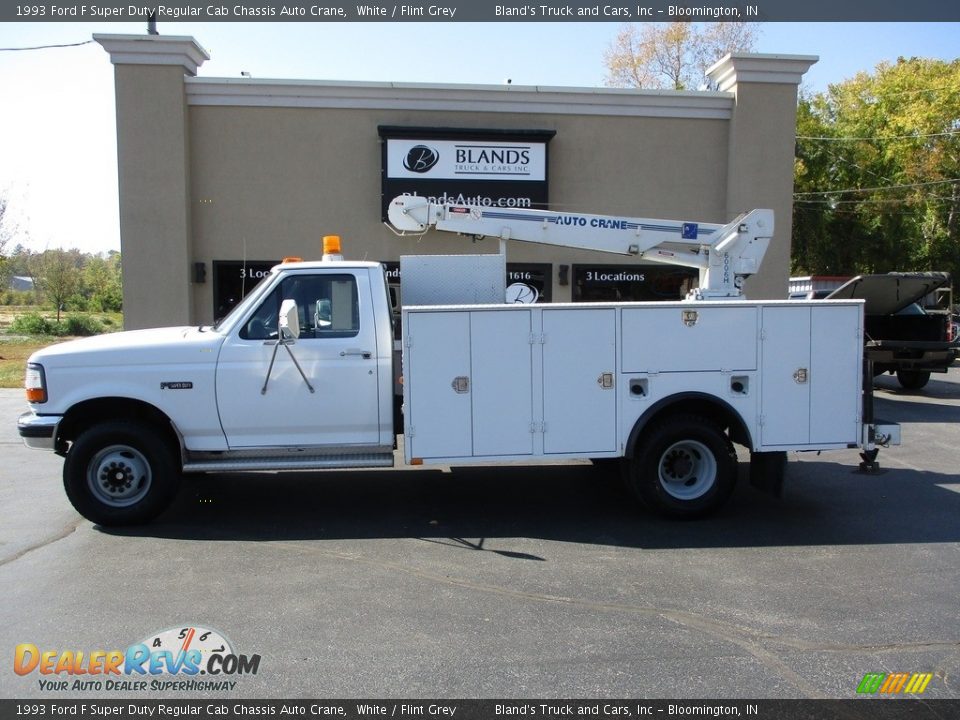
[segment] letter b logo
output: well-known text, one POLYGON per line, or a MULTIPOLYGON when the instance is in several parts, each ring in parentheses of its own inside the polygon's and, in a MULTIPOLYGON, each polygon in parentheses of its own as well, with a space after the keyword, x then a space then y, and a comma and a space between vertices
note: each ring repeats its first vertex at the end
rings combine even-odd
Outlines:
POLYGON ((416 145, 409 150, 403 162, 404 167, 409 171, 422 174, 427 172, 436 165, 439 159, 439 155, 435 150, 424 145, 416 145))

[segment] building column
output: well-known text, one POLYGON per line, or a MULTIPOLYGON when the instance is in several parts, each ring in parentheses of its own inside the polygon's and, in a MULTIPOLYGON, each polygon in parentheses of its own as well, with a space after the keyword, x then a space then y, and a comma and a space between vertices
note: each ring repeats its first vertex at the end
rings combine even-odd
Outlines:
POLYGON ((722 92, 733 92, 735 100, 729 135, 727 189, 727 219, 731 220, 742 212, 757 208, 772 208, 775 214, 775 234, 759 272, 748 281, 745 292, 753 299, 786 299, 790 264, 797 99, 798 87, 804 74, 819 58, 810 56, 733 53, 726 56, 711 67, 706 73, 722 92))
POLYGON ((109 54, 115 68, 120 218, 123 283, 124 322, 127 329, 190 323, 192 315, 190 260, 191 254, 189 121, 184 82, 185 75, 195 75, 199 66, 210 56, 192 37, 98 34, 93 37, 109 54))

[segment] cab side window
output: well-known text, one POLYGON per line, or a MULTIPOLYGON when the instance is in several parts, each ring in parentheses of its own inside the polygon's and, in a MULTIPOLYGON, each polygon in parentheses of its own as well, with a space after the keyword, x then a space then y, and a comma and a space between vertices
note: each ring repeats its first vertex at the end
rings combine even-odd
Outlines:
POLYGON ((337 275, 325 274, 321 275, 293 275, 284 279, 279 286, 270 293, 242 327, 239 337, 250 340, 269 340, 278 338, 278 314, 283 300, 294 299, 298 309, 301 339, 344 338, 356 336, 359 332, 359 308, 356 278, 348 274, 337 275))

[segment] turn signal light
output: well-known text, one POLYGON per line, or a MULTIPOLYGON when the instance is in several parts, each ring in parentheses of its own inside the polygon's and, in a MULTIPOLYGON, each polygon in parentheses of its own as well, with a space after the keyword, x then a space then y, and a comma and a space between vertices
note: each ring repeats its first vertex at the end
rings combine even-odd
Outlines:
POLYGON ((25 390, 28 403, 45 403, 47 400, 47 394, 45 384, 45 374, 42 366, 35 363, 29 363, 26 368, 25 381, 25 390))

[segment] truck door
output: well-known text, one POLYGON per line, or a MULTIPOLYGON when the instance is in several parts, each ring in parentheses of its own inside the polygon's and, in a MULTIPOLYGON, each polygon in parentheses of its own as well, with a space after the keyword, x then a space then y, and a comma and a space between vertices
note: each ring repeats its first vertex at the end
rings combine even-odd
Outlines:
POLYGON ((230 448, 303 447, 335 448, 340 446, 377 445, 379 440, 378 357, 370 281, 366 271, 316 271, 287 275, 251 315, 243 320, 221 347, 217 373, 217 399, 221 423, 230 448), (286 347, 277 347, 278 317, 282 301, 291 299, 297 304, 300 332, 298 340, 286 347), (294 358, 304 372, 302 377, 294 358))

